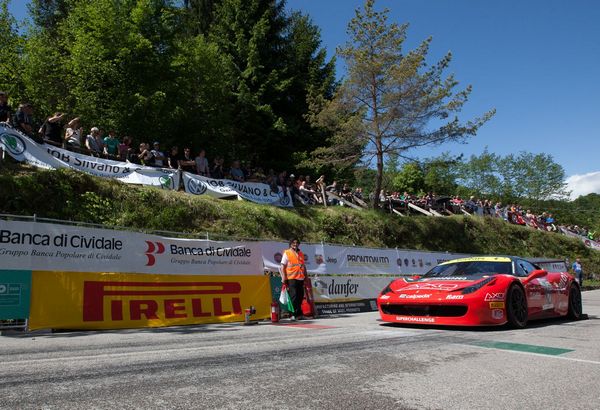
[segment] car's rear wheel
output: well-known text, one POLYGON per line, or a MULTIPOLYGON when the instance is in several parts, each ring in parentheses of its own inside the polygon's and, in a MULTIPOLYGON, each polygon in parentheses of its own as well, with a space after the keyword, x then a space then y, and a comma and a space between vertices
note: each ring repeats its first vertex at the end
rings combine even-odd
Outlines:
POLYGON ((569 291, 568 313, 568 317, 571 319, 577 320, 581 318, 582 314, 582 301, 581 292, 577 285, 572 284, 569 291))
POLYGON ((506 301, 507 317, 509 326, 516 328, 523 328, 526 326, 528 319, 528 309, 526 297, 524 291, 519 285, 514 284, 510 286, 507 294, 506 301))

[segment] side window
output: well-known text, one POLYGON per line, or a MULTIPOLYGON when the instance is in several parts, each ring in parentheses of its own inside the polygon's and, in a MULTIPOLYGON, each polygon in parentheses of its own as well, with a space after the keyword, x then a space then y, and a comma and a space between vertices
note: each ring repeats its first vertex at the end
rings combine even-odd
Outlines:
POLYGON ((513 263, 515 263, 515 275, 519 277, 526 277, 527 275, 527 273, 524 269, 522 263, 524 261, 520 260, 517 260, 513 263))
POLYGON ((517 260, 517 264, 520 269, 524 272, 524 276, 528 276, 532 271, 536 270, 536 269, 533 264, 530 263, 524 260, 517 260))

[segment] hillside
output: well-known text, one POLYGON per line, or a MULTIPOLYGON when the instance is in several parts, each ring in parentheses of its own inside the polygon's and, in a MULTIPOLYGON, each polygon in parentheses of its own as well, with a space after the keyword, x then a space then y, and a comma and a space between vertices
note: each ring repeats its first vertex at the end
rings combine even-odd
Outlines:
POLYGON ((439 218, 417 216, 404 218, 374 211, 357 211, 343 207, 300 207, 293 209, 282 209, 254 204, 243 201, 229 201, 193 196, 183 193, 129 185, 93 177, 69 170, 41 171, 25 166, 5 162, 0 168, 0 213, 43 217, 133 228, 138 230, 180 231, 213 239, 266 239, 285 240, 295 235, 306 242, 322 242, 368 246, 483 254, 506 254, 537 257, 568 258, 572 260, 577 256, 581 256, 586 272, 600 273, 600 253, 588 249, 580 242, 555 233, 547 233, 508 224, 497 219, 462 216, 439 218))

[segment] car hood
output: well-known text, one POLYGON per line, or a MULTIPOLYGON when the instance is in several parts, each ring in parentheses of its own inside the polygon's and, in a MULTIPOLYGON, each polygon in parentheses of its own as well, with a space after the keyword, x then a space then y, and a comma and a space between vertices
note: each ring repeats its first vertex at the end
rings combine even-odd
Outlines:
POLYGON ((390 288, 394 293, 402 295, 417 295, 428 294, 433 295, 440 294, 455 293, 480 282, 484 281, 490 277, 485 275, 484 277, 470 278, 463 277, 457 278, 440 278, 410 279, 403 278, 397 280, 390 284, 390 288))

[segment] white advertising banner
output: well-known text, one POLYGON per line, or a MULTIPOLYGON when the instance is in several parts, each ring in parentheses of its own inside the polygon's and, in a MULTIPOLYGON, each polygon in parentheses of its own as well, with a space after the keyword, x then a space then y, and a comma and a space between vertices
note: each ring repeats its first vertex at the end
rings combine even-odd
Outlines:
MULTIPOLYGON (((366 248, 304 243, 300 246, 305 255, 307 270, 310 274, 375 275, 379 274, 400 275, 422 274, 443 261, 469 256, 464 254, 453 254, 441 252, 430 252, 390 249, 366 248)), ((264 268, 271 271, 278 271, 283 251, 289 247, 287 243, 281 242, 262 242, 262 252, 264 268)))
POLYGON ((586 246, 592 249, 599 250, 600 252, 600 243, 596 241, 590 239, 569 231, 568 229, 561 227, 560 229, 562 233, 570 237, 576 238, 582 241, 585 245, 586 246))
POLYGON ((283 207, 293 207, 292 199, 289 192, 283 193, 280 187, 278 192, 273 192, 268 184, 249 182, 241 182, 223 179, 214 179, 192 174, 187 172, 183 172, 183 179, 186 192, 196 195, 207 195, 216 198, 232 198, 245 199, 249 201, 261 204, 272 205, 283 207))
POLYGON ((393 278, 391 277, 382 277, 334 276, 316 276, 312 279, 313 295, 316 303, 324 303, 347 302, 368 299, 375 299, 384 287, 389 284, 393 278))
POLYGON ((148 167, 125 162, 104 159, 73 152, 47 144, 38 144, 23 134, 11 128, 0 124, 0 146, 17 161, 26 162, 34 166, 46 169, 70 168, 96 176, 117 179, 126 183, 139 184, 160 187, 166 189, 179 189, 179 170, 148 167))
POLYGON ((263 275, 263 270, 259 242, 221 242, 205 240, 180 239, 130 232, 31 222, 23 222, 0 220, 0 266, 4 269, 67 271, 84 272, 105 272, 207 275, 263 275))

